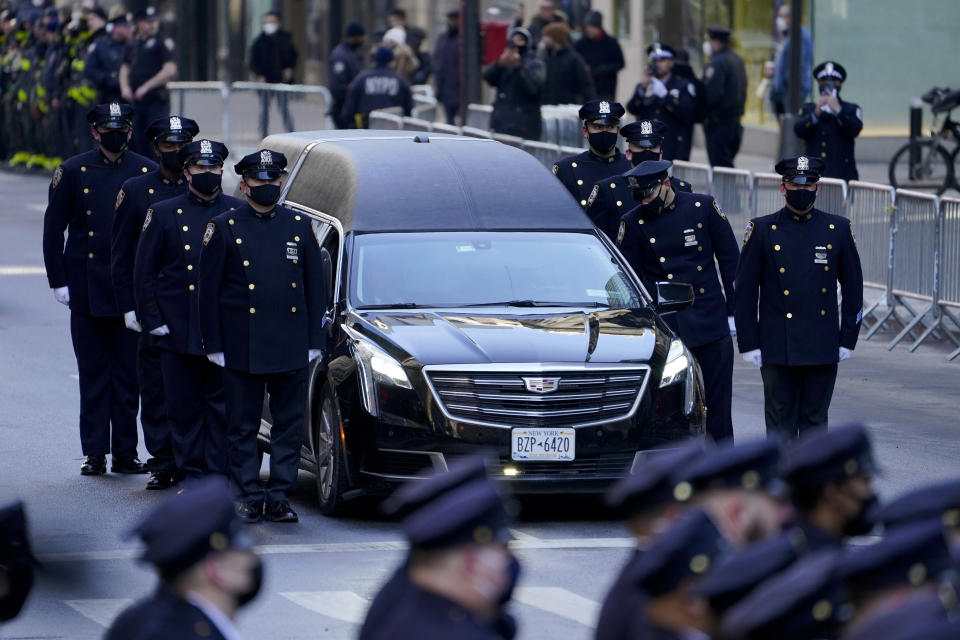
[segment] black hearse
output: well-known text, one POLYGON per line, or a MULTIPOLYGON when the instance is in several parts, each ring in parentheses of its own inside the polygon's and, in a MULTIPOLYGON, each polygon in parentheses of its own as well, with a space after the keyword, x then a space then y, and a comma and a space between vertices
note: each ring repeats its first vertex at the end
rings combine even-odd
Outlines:
MULTIPOLYGON (((442 470, 456 458, 484 448, 499 457, 493 472, 516 492, 598 492, 642 462, 644 451, 664 442, 703 433, 705 418, 701 374, 693 357, 657 315, 689 305, 693 292, 687 284, 661 283, 654 302, 614 246, 592 224, 554 176, 527 153, 496 142, 471 138, 389 131, 321 131, 270 136, 260 146, 284 152, 293 167, 284 185, 283 204, 314 219, 331 293, 326 323, 330 335, 326 360, 312 365, 300 466, 316 475, 321 511, 334 515, 355 495, 383 493, 426 468, 442 470)), ((269 451, 269 414, 260 432, 261 449, 269 451)))

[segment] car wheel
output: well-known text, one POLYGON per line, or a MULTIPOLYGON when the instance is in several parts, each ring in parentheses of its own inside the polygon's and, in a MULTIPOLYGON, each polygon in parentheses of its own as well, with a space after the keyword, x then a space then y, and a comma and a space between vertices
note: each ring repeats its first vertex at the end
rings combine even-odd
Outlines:
POLYGON ((316 462, 316 481, 320 511, 325 515, 331 516, 342 515, 345 510, 344 494, 348 484, 344 458, 344 452, 340 437, 341 418, 335 399, 328 387, 324 387, 321 397, 320 409, 316 414, 314 432, 314 454, 316 462))

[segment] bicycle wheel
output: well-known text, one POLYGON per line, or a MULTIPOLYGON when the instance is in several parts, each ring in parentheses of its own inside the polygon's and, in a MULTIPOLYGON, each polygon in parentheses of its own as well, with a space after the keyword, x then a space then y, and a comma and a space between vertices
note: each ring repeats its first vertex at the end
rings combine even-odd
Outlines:
POLYGON ((933 190, 939 195, 953 184, 953 168, 951 156, 943 147, 928 140, 907 142, 896 152, 889 166, 889 179, 892 187, 916 190, 933 190))

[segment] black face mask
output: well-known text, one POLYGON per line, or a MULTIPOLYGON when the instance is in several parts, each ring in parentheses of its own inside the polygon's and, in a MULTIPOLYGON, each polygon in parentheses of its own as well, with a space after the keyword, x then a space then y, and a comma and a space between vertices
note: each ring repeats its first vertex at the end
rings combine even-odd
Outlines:
POLYGON ((812 208, 816 198, 816 191, 811 191, 804 189, 786 190, 786 202, 796 211, 803 213, 812 208))
POLYGON ((183 169, 182 165, 178 159, 178 151, 173 151, 160 152, 160 157, 162 166, 169 171, 174 173, 178 173, 183 169))
POLYGON ((249 587, 244 591, 235 595, 238 608, 242 607, 254 599, 258 594, 261 589, 263 581, 263 563, 258 559, 256 565, 250 570, 251 583, 249 587))
POLYGON ((253 186, 248 185, 250 192, 249 198, 258 205, 266 207, 276 204, 280 196, 281 186, 272 184, 263 184, 265 185, 253 186))
POLYGON ((509 575, 509 579, 508 584, 500 598, 499 603, 501 606, 507 604, 511 599, 519 578, 521 571, 521 566, 519 560, 511 554, 511 558, 507 568, 509 575))
POLYGON ((865 535, 874 527, 870 517, 879 502, 878 497, 874 495, 861 501, 861 507, 859 512, 853 517, 845 523, 843 530, 845 536, 856 536, 865 535))
POLYGON ((601 131, 588 134, 588 140, 591 147, 596 151, 603 154, 608 153, 613 149, 617 142, 618 132, 601 131))
POLYGON ((114 153, 118 153, 124 150, 128 143, 128 132, 113 130, 99 134, 100 138, 100 145, 109 152, 114 153))
POLYGON ((191 185, 200 194, 206 196, 211 196, 215 194, 221 189, 222 175, 211 172, 202 172, 204 173, 191 174, 191 185))
POLYGON ((631 157, 630 161, 633 167, 638 166, 641 162, 648 161, 658 161, 660 158, 660 153, 648 150, 641 151, 631 151, 631 157))

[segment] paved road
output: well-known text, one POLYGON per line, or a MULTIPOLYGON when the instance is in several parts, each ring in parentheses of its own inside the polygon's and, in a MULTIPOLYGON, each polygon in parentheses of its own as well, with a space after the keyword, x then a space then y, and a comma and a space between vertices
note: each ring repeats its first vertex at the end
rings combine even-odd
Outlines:
MULTIPOLYGON (((40 243, 46 188, 45 179, 0 173, 0 372, 3 393, 0 397, 0 502, 18 497, 26 500, 35 548, 45 566, 21 618, 0 630, 0 638, 99 638, 120 607, 151 590, 154 578, 148 568, 135 564, 136 544, 120 537, 161 495, 143 490, 144 476, 81 478, 77 424, 78 392, 66 310, 54 301, 43 276, 40 243)), ((265 595, 241 615, 240 628, 248 638, 351 638, 367 601, 403 555, 403 544, 395 523, 383 520, 369 503, 352 519, 337 520, 320 517, 313 508, 316 494, 312 478, 303 474, 294 503, 302 518, 298 525, 258 525, 251 528, 267 557, 265 595)), ((832 417, 835 422, 858 419, 870 424, 885 473, 879 484, 887 497, 926 481, 957 473, 960 448, 955 405, 960 387, 960 362, 945 363, 944 352, 930 345, 911 355, 902 348, 887 353, 885 337, 858 346, 852 361, 841 364, 832 417)), ((630 549, 624 529, 589 500, 545 499, 524 500, 520 521, 516 525, 518 553, 525 566, 516 606, 523 638, 586 639, 607 586, 630 549)), ((734 407, 737 438, 746 439, 762 435, 761 383, 759 373, 737 360, 734 407)))

